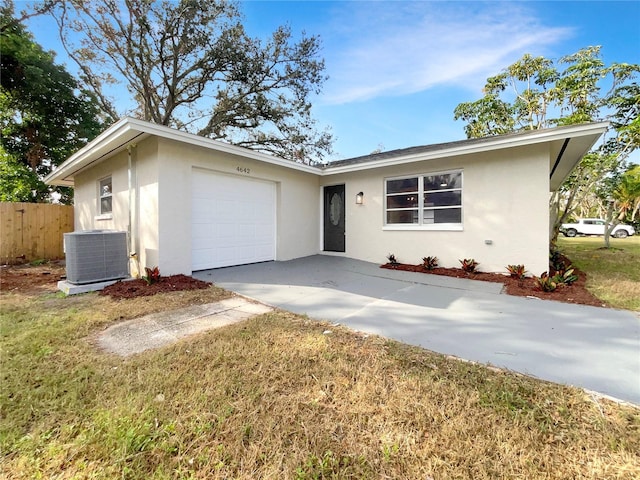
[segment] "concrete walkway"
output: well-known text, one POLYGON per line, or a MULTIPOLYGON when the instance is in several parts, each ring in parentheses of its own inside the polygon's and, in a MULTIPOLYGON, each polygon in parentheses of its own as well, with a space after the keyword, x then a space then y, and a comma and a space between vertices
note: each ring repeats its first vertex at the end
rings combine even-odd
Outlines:
POLYGON ((231 324, 272 310, 272 308, 262 304, 251 302, 241 297, 232 297, 218 302, 151 314, 138 318, 113 325, 97 336, 97 344, 106 351, 122 356, 127 356, 171 344, 180 339, 197 333, 231 324))
POLYGON ((378 265, 340 257, 314 256, 286 262, 273 262, 197 272, 193 276, 276 307, 345 325, 356 330, 375 334, 477 362, 487 363, 558 383, 573 385, 640 405, 640 318, 632 312, 510 296, 502 293, 500 284, 381 269, 378 265))

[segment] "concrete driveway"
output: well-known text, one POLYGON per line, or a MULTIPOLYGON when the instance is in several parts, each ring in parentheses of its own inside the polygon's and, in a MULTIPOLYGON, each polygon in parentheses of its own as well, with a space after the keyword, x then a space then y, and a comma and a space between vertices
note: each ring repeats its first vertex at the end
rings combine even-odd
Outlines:
POLYGON ((318 319, 341 323, 353 329, 387 337, 435 351, 516 371, 550 381, 577 386, 640 405, 640 318, 632 312, 510 296, 502 293, 500 284, 380 269, 378 265, 340 257, 318 255, 285 262, 272 262, 196 272, 193 276, 276 307, 318 319))

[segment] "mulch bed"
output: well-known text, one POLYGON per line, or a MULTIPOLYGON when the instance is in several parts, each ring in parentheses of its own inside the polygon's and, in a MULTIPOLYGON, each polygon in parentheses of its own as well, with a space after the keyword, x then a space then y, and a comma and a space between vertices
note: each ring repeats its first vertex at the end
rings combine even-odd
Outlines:
MULTIPOLYGON (((481 272, 467 273, 458 268, 438 268, 428 271, 421 265, 398 264, 398 265, 385 264, 380 267, 384 268, 447 276, 500 283, 504 285, 504 290, 507 294, 526 297, 533 297, 570 303, 606 307, 605 303, 586 290, 586 274, 575 268, 578 280, 570 286, 563 286, 552 292, 545 292, 539 289, 532 277, 519 280, 502 274, 481 272)), ((3 293, 14 292, 28 293, 57 292, 56 282, 65 277, 64 265, 60 262, 53 262, 38 266, 25 265, 19 266, 3 266, 0 270, 0 289, 3 293)), ((114 298, 130 298, 153 295, 157 293, 208 288, 212 284, 184 275, 173 275, 161 278, 159 282, 149 285, 142 279, 118 282, 103 289, 100 295, 109 295, 114 298)))
POLYGON ((517 279, 505 274, 481 272, 468 273, 458 268, 447 268, 437 267, 431 270, 427 270, 421 265, 398 264, 394 265, 388 263, 380 266, 381 268, 415 272, 425 274, 440 275, 452 277, 500 283, 504 284, 504 292, 513 296, 533 297, 546 300, 553 300, 567 303, 582 304, 601 307, 608 307, 605 303, 596 297, 586 289, 586 274, 578 269, 574 268, 574 273, 578 276, 578 280, 570 285, 562 286, 551 292, 542 291, 537 285, 533 278, 517 279))
POLYGON ((142 279, 119 281, 102 289, 99 293, 101 295, 108 295, 116 299, 131 298, 143 296, 149 296, 164 292, 205 289, 211 286, 211 283, 196 279, 185 275, 180 274, 162 277, 156 282, 149 285, 142 279))

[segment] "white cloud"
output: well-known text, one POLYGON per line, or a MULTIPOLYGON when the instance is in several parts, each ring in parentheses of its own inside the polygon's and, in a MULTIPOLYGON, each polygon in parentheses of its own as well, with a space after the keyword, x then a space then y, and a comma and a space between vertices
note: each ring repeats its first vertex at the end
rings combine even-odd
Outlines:
POLYGON ((342 4, 329 33, 322 34, 327 47, 324 54, 330 79, 325 86, 324 102, 331 104, 342 104, 385 96, 409 94, 445 84, 465 85, 480 89, 488 75, 494 74, 526 53, 539 54, 541 50, 565 38, 571 33, 571 29, 544 27, 523 4, 461 2, 457 3, 395 2, 355 2, 342 4))

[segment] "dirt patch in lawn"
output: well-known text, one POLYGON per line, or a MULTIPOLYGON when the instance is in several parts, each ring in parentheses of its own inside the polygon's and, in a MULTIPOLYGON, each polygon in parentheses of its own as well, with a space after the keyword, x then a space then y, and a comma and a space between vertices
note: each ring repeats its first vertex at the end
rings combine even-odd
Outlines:
POLYGON ((65 267, 63 262, 49 262, 39 265, 4 265, 0 266, 0 291, 5 292, 35 293, 54 292, 57 290, 57 282, 66 277, 65 267))
POLYGON ((437 267, 428 271, 423 265, 393 264, 383 264, 381 268, 391 269, 436 275, 499 283, 503 283, 505 293, 516 296, 531 297, 568 303, 581 304, 602 307, 608 307, 606 303, 599 299, 586 289, 586 274, 576 268, 574 272, 579 278, 570 285, 562 285, 552 292, 545 292, 538 287, 534 279, 529 277, 522 279, 513 278, 505 274, 481 272, 468 273, 461 269, 437 267))

